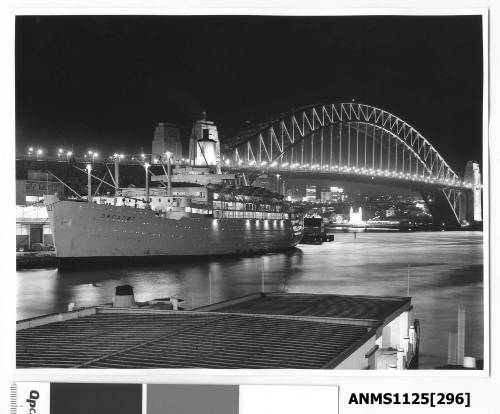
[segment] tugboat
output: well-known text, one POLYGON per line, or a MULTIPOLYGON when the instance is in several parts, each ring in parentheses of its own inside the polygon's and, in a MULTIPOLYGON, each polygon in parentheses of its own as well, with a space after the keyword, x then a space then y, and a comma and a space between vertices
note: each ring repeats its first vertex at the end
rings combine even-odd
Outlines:
POLYGON ((329 242, 334 240, 334 234, 326 232, 325 226, 323 220, 321 216, 306 216, 303 221, 304 231, 303 237, 300 243, 311 244, 321 244, 324 242, 329 242))

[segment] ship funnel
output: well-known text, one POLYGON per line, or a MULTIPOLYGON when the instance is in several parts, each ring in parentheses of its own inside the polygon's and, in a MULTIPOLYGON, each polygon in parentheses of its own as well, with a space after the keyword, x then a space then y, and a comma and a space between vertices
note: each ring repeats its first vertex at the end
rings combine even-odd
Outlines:
POLYGON ((113 302, 113 307, 136 307, 133 290, 133 287, 130 285, 120 285, 115 287, 115 294, 113 302))

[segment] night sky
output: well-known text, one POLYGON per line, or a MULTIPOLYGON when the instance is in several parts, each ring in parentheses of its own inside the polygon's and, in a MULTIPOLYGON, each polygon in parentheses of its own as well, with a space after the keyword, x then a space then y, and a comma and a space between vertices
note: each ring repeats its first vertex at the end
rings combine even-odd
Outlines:
POLYGON ((482 118, 482 39, 481 16, 401 17, 183 17, 28 16, 16 18, 16 150, 22 152, 31 144, 55 152, 58 147, 74 146, 75 152, 91 148, 104 154, 118 151, 131 153, 150 149, 154 128, 160 120, 187 127, 206 110, 207 118, 216 122, 222 139, 243 128, 246 121, 255 121, 308 103, 356 101, 380 107, 399 116, 420 131, 437 149, 458 173, 462 173, 467 159, 481 160, 482 118))

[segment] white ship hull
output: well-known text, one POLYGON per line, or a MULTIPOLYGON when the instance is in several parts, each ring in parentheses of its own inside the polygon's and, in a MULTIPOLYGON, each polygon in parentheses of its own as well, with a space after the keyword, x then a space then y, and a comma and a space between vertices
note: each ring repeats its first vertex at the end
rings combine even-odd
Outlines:
POLYGON ((86 259, 106 259, 145 258, 250 254, 262 252, 283 250, 295 246, 303 236, 301 226, 294 226, 292 220, 261 220, 238 218, 227 218, 217 219, 203 216, 173 219, 156 216, 154 211, 124 206, 117 206, 80 202, 55 200, 46 204, 52 228, 58 261, 61 267, 82 263, 86 259))

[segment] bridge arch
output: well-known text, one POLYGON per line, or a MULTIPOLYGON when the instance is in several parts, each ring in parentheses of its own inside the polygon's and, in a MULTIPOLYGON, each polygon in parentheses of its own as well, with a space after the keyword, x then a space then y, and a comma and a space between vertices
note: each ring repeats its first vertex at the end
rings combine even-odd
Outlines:
POLYGON ((266 165, 272 165, 287 168, 330 171, 350 169, 370 173, 375 172, 397 176, 408 176, 417 181, 437 182, 460 186, 460 179, 430 142, 413 127, 398 117, 382 109, 364 104, 352 102, 348 103, 317 104, 299 108, 259 124, 258 127, 241 136, 228 154, 227 162, 243 168, 259 168, 266 165), (334 152, 337 158, 329 158, 327 163, 323 163, 322 155, 325 151, 330 154, 334 152), (307 154, 309 162, 304 162, 304 150, 307 154), (362 155, 360 163, 359 151, 361 147, 362 155), (368 151, 371 156, 367 161, 368 151), (325 141, 325 130, 328 136, 325 141))

